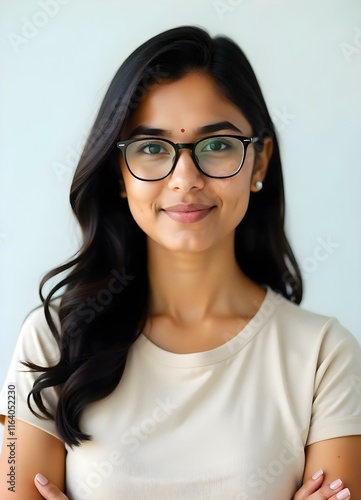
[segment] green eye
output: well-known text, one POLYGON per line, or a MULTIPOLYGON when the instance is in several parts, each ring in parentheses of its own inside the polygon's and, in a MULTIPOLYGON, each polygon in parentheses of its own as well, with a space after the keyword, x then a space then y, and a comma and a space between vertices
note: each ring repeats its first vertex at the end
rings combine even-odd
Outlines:
POLYGON ((140 151, 146 154, 152 155, 156 155, 162 152, 163 149, 161 145, 156 143, 149 143, 141 146, 140 151))
POLYGON ((161 149, 162 149, 160 145, 158 144, 150 144, 148 147, 149 153, 152 154, 156 154, 160 153, 161 149))
POLYGON ((214 140, 206 143, 204 147, 202 148, 202 152, 209 152, 216 151, 220 151, 226 148, 226 146, 223 141, 218 140, 214 140))

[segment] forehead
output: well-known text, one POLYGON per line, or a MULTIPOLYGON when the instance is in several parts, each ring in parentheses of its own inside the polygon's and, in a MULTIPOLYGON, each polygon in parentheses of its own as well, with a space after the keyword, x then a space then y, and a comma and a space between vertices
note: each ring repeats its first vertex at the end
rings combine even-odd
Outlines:
POLYGON ((187 132, 210 123, 229 121, 247 133, 251 133, 251 126, 243 114, 237 106, 226 99, 210 76, 199 73, 190 73, 175 81, 160 83, 153 85, 128 119, 124 132, 126 134, 140 125, 147 125, 158 128, 174 131, 183 129, 187 132))

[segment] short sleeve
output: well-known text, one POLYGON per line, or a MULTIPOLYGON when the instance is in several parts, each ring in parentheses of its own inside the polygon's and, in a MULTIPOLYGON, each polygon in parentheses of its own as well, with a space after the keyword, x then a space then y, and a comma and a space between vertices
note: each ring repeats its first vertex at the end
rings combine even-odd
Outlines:
MULTIPOLYGON (((20 362, 23 361, 30 361, 43 366, 50 366, 56 363, 59 359, 59 349, 56 341, 47 323, 42 306, 29 314, 23 323, 12 358, 5 382, 0 393, 0 423, 4 423, 5 416, 8 415, 8 388, 15 385, 15 418, 19 419, 35 426, 59 438, 56 429, 54 420, 39 418, 30 411, 27 402, 27 398, 35 380, 40 374, 40 372, 32 372, 20 362)), ((55 414, 56 407, 58 399, 56 389, 52 388, 48 388, 41 392, 45 407, 49 410, 51 414, 55 414)), ((56 325, 57 323, 57 307, 55 303, 51 309, 51 313, 56 325)), ((32 408, 41 415, 35 403, 32 400, 32 408)))
POLYGON ((316 373, 314 383, 314 395, 310 429, 306 445, 323 440, 338 437, 361 434, 361 346, 357 339, 334 318, 331 318, 323 328, 316 373))

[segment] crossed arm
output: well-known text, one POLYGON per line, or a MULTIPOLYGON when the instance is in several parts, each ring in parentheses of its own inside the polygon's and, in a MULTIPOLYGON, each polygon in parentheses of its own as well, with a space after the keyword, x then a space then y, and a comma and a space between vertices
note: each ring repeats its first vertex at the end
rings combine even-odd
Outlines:
MULTIPOLYGON (((29 424, 18 420, 16 424, 17 438, 16 459, 17 465, 15 493, 8 490, 7 477, 8 469, 6 443, 4 439, 2 452, 0 456, 0 499, 5 500, 43 500, 67 500, 66 496, 62 493, 65 488, 65 449, 63 443, 53 436, 29 424), (43 485, 34 477, 39 473, 47 479, 48 483, 43 485)), ((361 436, 350 436, 317 442, 306 448, 306 464, 304 474, 304 484, 295 494, 292 500, 348 500, 347 489, 351 492, 352 500, 361 500, 361 436), (312 475, 321 468, 324 472, 316 479, 312 479, 312 475), (341 484, 335 481, 342 478, 341 484)), ((43 482, 42 477, 38 478, 43 482)))

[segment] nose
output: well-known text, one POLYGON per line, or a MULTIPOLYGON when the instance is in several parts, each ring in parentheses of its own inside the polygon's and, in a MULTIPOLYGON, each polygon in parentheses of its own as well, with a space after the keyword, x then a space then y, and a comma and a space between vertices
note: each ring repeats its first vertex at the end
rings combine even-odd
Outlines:
POLYGON ((168 185, 170 189, 176 189, 187 192, 193 189, 202 189, 205 184, 205 179, 203 174, 199 170, 192 159, 191 152, 188 148, 183 148, 178 153, 178 159, 174 168, 169 178, 168 185))

